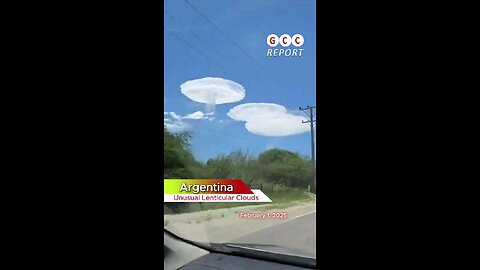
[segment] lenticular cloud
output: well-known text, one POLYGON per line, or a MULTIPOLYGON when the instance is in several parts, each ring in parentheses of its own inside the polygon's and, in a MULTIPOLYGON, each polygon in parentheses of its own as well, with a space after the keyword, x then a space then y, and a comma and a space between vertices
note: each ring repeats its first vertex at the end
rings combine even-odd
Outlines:
POLYGON ((247 103, 235 107, 230 110, 227 115, 234 120, 246 122, 245 125, 246 129, 250 132, 257 135, 272 137, 278 137, 295 135, 307 132, 309 131, 309 125, 302 123, 302 121, 308 121, 306 117, 289 113, 285 107, 274 103, 247 103))
POLYGON ((207 104, 207 115, 213 112, 216 105, 237 102, 245 98, 245 90, 242 85, 232 81, 220 78, 207 77, 202 79, 190 80, 180 85, 181 93, 190 99, 196 102, 207 104))
POLYGON ((279 116, 277 115, 282 115, 288 113, 285 107, 277 104, 271 103, 248 103, 242 104, 235 107, 226 114, 234 120, 239 121, 246 121, 253 120, 259 117, 265 118, 279 116))

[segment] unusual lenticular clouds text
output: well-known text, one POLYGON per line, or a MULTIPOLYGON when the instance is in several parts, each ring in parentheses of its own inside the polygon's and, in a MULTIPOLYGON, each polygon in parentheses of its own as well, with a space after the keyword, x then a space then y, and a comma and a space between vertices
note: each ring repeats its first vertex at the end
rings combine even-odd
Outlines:
POLYGON ((261 190, 256 189, 252 190, 241 180, 229 180, 223 179, 219 180, 207 179, 188 180, 180 179, 164 179, 164 202, 272 202, 261 190))

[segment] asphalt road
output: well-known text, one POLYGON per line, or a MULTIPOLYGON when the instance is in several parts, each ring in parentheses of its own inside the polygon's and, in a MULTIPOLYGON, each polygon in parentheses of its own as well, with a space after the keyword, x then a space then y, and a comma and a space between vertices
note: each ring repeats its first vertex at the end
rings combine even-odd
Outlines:
POLYGON ((255 248, 278 252, 287 253, 295 255, 301 255, 311 257, 316 257, 316 212, 295 218, 280 224, 275 225, 236 239, 230 242, 235 243, 243 243, 264 245, 266 246, 257 246, 255 248))

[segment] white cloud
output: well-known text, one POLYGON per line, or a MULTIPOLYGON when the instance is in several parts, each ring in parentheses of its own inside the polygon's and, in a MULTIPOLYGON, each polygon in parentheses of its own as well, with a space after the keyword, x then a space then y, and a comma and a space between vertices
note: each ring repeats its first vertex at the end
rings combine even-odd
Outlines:
POLYGON ((166 126, 167 130, 173 133, 177 133, 187 131, 191 128, 191 125, 182 121, 180 117, 173 112, 169 112, 171 113, 164 113, 164 125, 166 126), (173 118, 168 118, 168 117, 172 117, 173 118))
POLYGON ((181 116, 178 115, 174 112, 170 112, 170 114, 174 119, 179 120, 181 119, 181 116))
POLYGON ((212 114, 206 114, 200 111, 196 111, 196 112, 188 114, 184 116, 178 115, 177 113, 173 112, 164 112, 164 118, 167 117, 171 117, 174 119, 179 121, 183 119, 195 120, 206 119, 211 118, 208 116, 212 114))
POLYGON ((277 104, 271 103, 245 103, 247 104, 242 104, 235 107, 230 110, 227 114, 228 116, 237 121, 246 121, 253 120, 259 117, 266 118, 273 117, 287 113, 286 107, 277 104))
POLYGON ((196 111, 196 112, 188 114, 184 116, 179 115, 174 112, 164 112, 164 124, 168 130, 174 133, 186 131, 191 129, 192 125, 183 120, 207 120, 212 121, 216 118, 210 115, 213 114, 206 114, 200 111, 196 111))
POLYGON ((207 118, 204 113, 200 111, 197 111, 195 112, 182 117, 182 119, 192 119, 194 120, 205 119, 207 118))
POLYGON ((301 122, 309 120, 304 116, 292 114, 283 106, 271 103, 247 103, 235 107, 230 110, 227 115, 234 120, 246 122, 245 125, 246 129, 250 132, 257 135, 272 137, 278 137, 295 135, 308 132, 310 126, 301 122))
POLYGON ((164 125, 166 126, 167 130, 173 133, 178 133, 187 131, 191 129, 191 125, 190 124, 179 121, 171 122, 165 122, 164 120, 164 125))
POLYGON ((183 122, 181 116, 176 114, 175 112, 164 112, 164 125, 166 126, 167 130, 173 133, 177 133, 187 131, 191 128, 191 125, 187 123, 183 122))
POLYGON ((243 100, 245 96, 245 90, 243 86, 233 81, 220 78, 208 77, 204 78, 187 81, 180 85, 181 93, 196 102, 207 104, 207 112, 212 113, 214 109, 215 105, 237 102, 243 100))

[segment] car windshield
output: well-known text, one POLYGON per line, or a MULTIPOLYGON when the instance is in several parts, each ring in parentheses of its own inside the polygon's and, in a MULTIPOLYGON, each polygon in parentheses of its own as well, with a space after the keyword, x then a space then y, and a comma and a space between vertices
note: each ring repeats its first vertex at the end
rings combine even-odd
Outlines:
POLYGON ((220 197, 231 191, 194 192, 188 186, 188 196, 179 201, 179 196, 169 194, 171 200, 164 202, 164 229, 189 241, 244 247, 253 250, 265 250, 274 253, 316 258, 316 164, 315 160, 316 128, 316 50, 315 0, 263 0, 226 1, 222 0, 165 0, 164 5, 164 58, 164 179, 187 183, 229 183, 234 180, 241 180, 252 193, 220 197))

